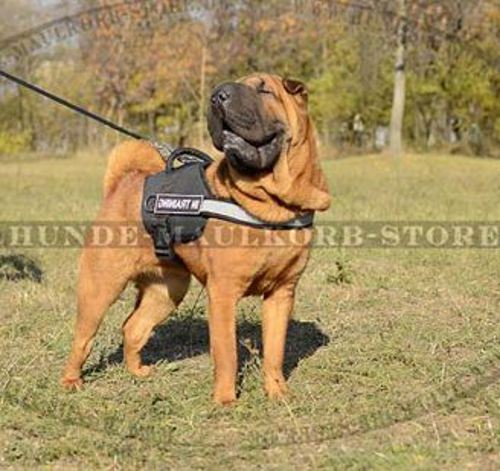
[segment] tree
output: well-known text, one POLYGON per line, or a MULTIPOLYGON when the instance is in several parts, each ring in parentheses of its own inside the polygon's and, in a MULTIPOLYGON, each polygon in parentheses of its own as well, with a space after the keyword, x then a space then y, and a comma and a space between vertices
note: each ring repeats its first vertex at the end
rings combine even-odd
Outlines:
POLYGON ((398 0, 398 10, 399 22, 397 36, 397 44, 395 64, 394 83, 393 97, 390 127, 390 151, 393 157, 399 157, 402 153, 403 147, 402 136, 406 91, 405 61, 406 51, 407 15, 406 4, 406 0, 398 0))

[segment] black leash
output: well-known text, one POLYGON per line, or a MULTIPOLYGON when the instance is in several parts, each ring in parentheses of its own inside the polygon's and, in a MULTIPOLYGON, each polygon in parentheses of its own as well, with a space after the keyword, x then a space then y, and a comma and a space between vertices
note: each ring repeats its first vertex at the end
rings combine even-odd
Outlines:
MULTIPOLYGON (((150 141, 149 139, 134 132, 126 129, 100 116, 55 95, 39 87, 20 78, 0 69, 0 76, 1 76, 37 93, 58 103, 72 110, 96 121, 124 134, 136 139, 150 141)), ((170 145, 153 143, 157 148, 160 147, 167 151, 171 150, 170 145)))

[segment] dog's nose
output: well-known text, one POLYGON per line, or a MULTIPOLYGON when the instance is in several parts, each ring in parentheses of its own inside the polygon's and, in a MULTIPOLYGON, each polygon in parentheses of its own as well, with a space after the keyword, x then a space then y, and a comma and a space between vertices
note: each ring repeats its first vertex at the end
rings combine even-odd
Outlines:
POLYGON ((231 97, 232 91, 232 85, 230 84, 222 84, 216 88, 212 94, 211 100, 213 104, 221 104, 221 105, 228 101, 231 97))
POLYGON ((230 97, 230 92, 228 89, 228 87, 224 87, 218 92, 217 97, 219 101, 223 102, 229 99, 230 97))

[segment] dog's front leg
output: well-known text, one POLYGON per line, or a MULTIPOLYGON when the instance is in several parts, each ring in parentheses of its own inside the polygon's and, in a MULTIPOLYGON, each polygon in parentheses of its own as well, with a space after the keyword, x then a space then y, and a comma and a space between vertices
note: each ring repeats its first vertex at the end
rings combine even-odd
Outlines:
POLYGON ((272 399, 281 399, 287 393, 287 388, 283 372, 283 368, 285 349, 287 331, 289 319, 293 308, 294 300, 294 286, 286 286, 277 289, 264 298, 262 327, 263 333, 263 363, 264 385, 267 395, 272 399))
POLYGON ((214 366, 214 390, 213 397, 215 402, 222 405, 231 405, 236 399, 237 354, 236 337, 236 306, 239 299, 239 296, 222 285, 221 287, 208 287, 209 305, 209 318, 210 350, 212 359, 214 366))

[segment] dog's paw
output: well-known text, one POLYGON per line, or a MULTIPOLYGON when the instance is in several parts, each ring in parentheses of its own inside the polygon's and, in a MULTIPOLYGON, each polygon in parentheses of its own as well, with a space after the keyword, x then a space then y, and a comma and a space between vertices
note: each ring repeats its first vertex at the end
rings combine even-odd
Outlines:
POLYGON ((228 407, 233 406, 236 402, 236 395, 235 391, 216 391, 218 390, 214 391, 213 399, 216 404, 221 406, 228 407))
POLYGON ((70 391, 78 390, 82 389, 83 385, 83 380, 81 377, 75 378, 68 377, 64 377, 61 381, 61 384, 65 390, 70 391))
POLYGON ((265 384, 264 388, 269 399, 274 400, 283 400, 288 393, 288 388, 284 379, 280 378, 269 378, 265 380, 265 384))
POLYGON ((154 367, 151 365, 141 365, 141 366, 134 368, 129 368, 130 373, 135 376, 139 378, 147 378, 151 376, 154 372, 154 367))

